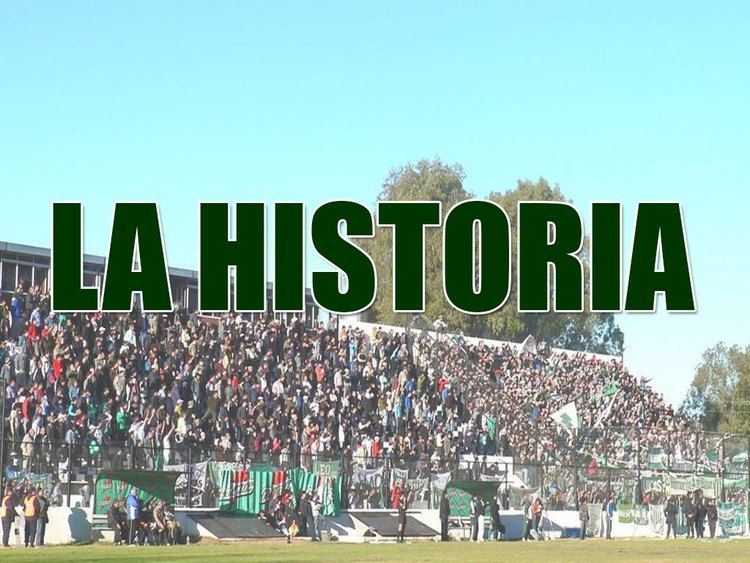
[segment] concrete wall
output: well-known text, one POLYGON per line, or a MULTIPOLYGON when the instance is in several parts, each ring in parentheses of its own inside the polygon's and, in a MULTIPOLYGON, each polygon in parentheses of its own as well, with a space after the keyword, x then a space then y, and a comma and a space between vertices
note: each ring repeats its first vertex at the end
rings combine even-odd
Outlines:
MULTIPOLYGON (((50 507, 48 511, 49 521, 46 528, 45 543, 51 545, 91 541, 91 510, 87 508, 50 507)), ((22 516, 16 518, 14 525, 18 530, 18 542, 23 545, 25 520, 22 516)), ((16 542, 14 535, 16 530, 12 529, 10 541, 12 545, 16 542)))

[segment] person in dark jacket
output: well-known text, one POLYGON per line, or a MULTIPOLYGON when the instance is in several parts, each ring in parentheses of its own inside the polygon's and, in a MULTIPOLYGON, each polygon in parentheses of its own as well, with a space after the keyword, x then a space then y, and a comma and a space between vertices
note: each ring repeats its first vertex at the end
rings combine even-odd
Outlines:
POLYGON ((509 496, 507 488, 502 491, 500 501, 500 506, 502 510, 509 510, 510 508, 510 503, 509 496))
POLYGON ((398 510, 397 537, 397 543, 404 543, 406 524, 407 519, 406 517, 407 513, 406 500, 406 495, 402 495, 399 500, 398 510))
POLYGON ((447 490, 443 490, 440 501, 439 513, 441 522, 441 541, 449 541, 448 529, 450 513, 450 505, 448 497, 447 490))
POLYGON ((675 539, 676 537, 676 528, 678 509, 675 497, 671 497, 668 501, 664 509, 665 520, 667 527, 667 532, 666 536, 669 537, 671 531, 675 539))
POLYGON ((480 499, 476 495, 472 495, 470 503, 471 534, 471 541, 475 542, 478 540, 479 524, 479 518, 480 514, 483 514, 484 508, 480 499))
POLYGON ((107 512, 107 521, 108 527, 114 531, 114 545, 121 545, 124 539, 127 543, 128 536, 123 515, 120 509, 120 500, 115 499, 107 512))
POLYGON ((716 527, 716 523, 718 519, 718 513, 715 500, 710 498, 708 501, 708 505, 706 509, 706 516, 708 523, 710 535, 712 539, 715 537, 716 527))
POLYGON ((292 506, 291 503, 287 503, 284 507, 284 522, 286 531, 287 539, 287 543, 292 543, 292 538, 296 536, 298 532, 297 516, 296 512, 292 506))
POLYGON ((589 522, 589 512, 585 497, 580 501, 579 518, 581 524, 579 540, 584 540, 586 539, 588 520, 589 522))
POLYGON ((490 504, 490 516, 492 524, 492 537, 494 541, 499 540, 505 532, 505 528, 501 522, 499 512, 500 508, 498 503, 497 498, 493 498, 490 504))
POLYGON ((703 499, 698 499, 695 504, 696 508, 695 521, 695 529, 696 537, 700 539, 704 539, 704 524, 707 512, 705 503, 703 499))
POLYGON ((37 528, 36 541, 36 546, 44 546, 44 543, 46 531, 46 526, 49 521, 48 510, 50 502, 44 495, 44 491, 42 487, 37 488, 37 497, 40 504, 40 508, 37 528))
POLYGON ((614 494, 610 496, 609 500, 606 505, 606 539, 612 540, 611 531, 612 533, 612 526, 614 518, 614 512, 616 505, 616 500, 614 494))
POLYGON ((300 498, 298 507, 300 520, 300 534, 303 535, 309 534, 312 540, 316 539, 312 508, 307 492, 302 492, 300 498))
POLYGON ((695 537, 695 528, 696 508, 693 502, 691 493, 689 490, 688 493, 684 499, 682 508, 687 527, 687 538, 691 538, 695 537))
POLYGON ((2 523, 3 535, 3 547, 9 547, 9 541, 11 528, 15 519, 18 515, 14 498, 13 490, 9 487, 6 491, 0 502, 0 519, 2 523))

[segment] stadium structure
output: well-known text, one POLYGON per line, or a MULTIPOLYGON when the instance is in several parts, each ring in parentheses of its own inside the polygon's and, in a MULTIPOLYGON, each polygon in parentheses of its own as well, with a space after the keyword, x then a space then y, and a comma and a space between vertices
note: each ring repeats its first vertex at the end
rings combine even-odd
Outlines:
MULTIPOLYGON (((716 509, 716 533, 722 537, 747 536, 750 437, 703 433, 687 424, 645 383, 627 373, 620 358, 556 349, 530 337, 520 344, 457 335, 424 319, 404 327, 376 325, 351 317, 318 324, 319 312, 308 291, 304 321, 270 310, 264 315, 221 315, 208 319, 197 314, 197 273, 172 267, 169 276, 180 313, 139 318, 129 314, 48 316, 45 298, 49 266, 48 249, 0 242, 0 283, 2 307, 3 424, 1 461, 3 480, 18 493, 31 485, 45 489, 51 501, 47 544, 92 540, 112 541, 113 531, 106 516, 114 500, 123 500, 134 488, 147 511, 166 500, 186 538, 280 538, 289 533, 288 521, 278 513, 298 513, 313 499, 320 539, 340 542, 389 541, 397 535, 400 505, 405 512, 406 535, 413 539, 490 539, 496 513, 506 539, 575 537, 581 534, 581 511, 589 514, 587 536, 601 535, 608 525, 614 537, 663 537, 670 524, 683 536, 690 529, 690 503, 716 509), (216 431, 208 441, 205 429, 221 428, 224 413, 259 433, 230 439, 216 431), (266 432, 266 417, 289 412, 285 427, 266 432), (169 363, 176 353, 183 355, 166 370, 150 357, 169 363), (154 408, 133 408, 135 394, 154 408), (606 522, 602 509, 612 498, 613 514, 606 522), (238 396, 246 397, 245 417, 239 416, 238 396), (68 406, 64 411, 51 412, 54 401, 68 406)), ((84 284, 100 286, 104 270, 104 258, 85 255, 84 284)), ((304 514, 298 514, 302 534, 311 535, 304 514)), ((23 530, 22 515, 13 524, 23 530)))

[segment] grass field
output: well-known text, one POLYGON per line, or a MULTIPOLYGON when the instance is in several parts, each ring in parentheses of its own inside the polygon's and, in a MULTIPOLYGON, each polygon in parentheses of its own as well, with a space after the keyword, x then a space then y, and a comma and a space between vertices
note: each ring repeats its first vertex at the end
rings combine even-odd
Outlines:
POLYGON ((299 541, 291 545, 276 541, 219 543, 215 542, 176 547, 120 547, 102 544, 56 547, 28 550, 13 548, 0 551, 0 560, 19 561, 44 560, 57 561, 110 561, 133 560, 166 561, 216 561, 225 560, 288 561, 460 561, 464 562, 521 560, 550 561, 684 561, 688 560, 719 561, 750 561, 750 540, 737 539, 731 540, 696 541, 681 538, 676 540, 633 539, 609 541, 596 539, 587 541, 565 540, 529 543, 517 542, 485 543, 446 543, 418 542, 403 545, 389 544, 314 544, 299 541))

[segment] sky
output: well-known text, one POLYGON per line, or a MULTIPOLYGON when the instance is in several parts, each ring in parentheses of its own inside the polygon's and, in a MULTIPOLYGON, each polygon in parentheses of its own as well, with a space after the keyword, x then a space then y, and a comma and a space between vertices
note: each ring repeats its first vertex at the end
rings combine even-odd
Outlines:
MULTIPOLYGON (((169 265, 196 268, 198 245, 198 201, 306 201, 309 211, 322 201, 345 198, 372 205, 390 168, 434 156, 465 167, 467 188, 478 196, 513 187, 518 179, 543 177, 559 185, 588 222, 591 201, 622 201, 626 268, 637 201, 677 201, 682 203, 699 312, 691 314, 654 313, 617 315, 626 336, 625 362, 631 372, 653 378, 652 385, 675 405, 683 398, 704 349, 720 341, 750 345, 750 300, 746 287, 750 271, 744 238, 750 199, 746 183, 750 122, 750 3, 562 2, 174 2, 1 2, 0 16, 0 240, 50 246, 51 201, 80 200, 85 206, 86 253, 106 254, 114 201, 158 200, 169 265)), ((323 265, 315 256, 308 257, 308 269, 323 265)))

